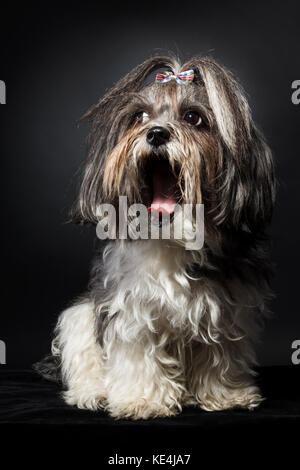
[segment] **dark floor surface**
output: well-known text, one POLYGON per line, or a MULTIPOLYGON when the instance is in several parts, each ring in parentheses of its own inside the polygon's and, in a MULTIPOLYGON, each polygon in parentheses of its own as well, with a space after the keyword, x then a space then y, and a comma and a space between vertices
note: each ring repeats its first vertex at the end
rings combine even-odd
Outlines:
MULTIPOLYGON (((86 446, 90 449, 89 456, 99 448, 99 466, 105 469, 109 456, 120 452, 126 455, 154 452, 191 453, 195 461, 204 452, 209 456, 212 448, 215 454, 214 459, 221 458, 230 461, 238 448, 244 452, 248 459, 254 456, 258 448, 264 448, 267 456, 271 453, 276 454, 281 448, 283 456, 300 445, 300 368, 296 366, 259 368, 258 382, 266 399, 256 411, 237 410, 214 412, 206 412, 197 408, 186 408, 179 416, 163 419, 159 418, 145 421, 114 420, 104 412, 91 412, 67 406, 60 397, 60 386, 41 378, 32 370, 8 370, 5 365, 0 368, 0 444, 0 458, 2 450, 14 443, 15 452, 11 456, 25 459, 29 456, 28 449, 42 449, 43 455, 49 454, 47 459, 53 458, 53 449, 57 452, 62 445, 73 457, 86 446), (265 445, 268 439, 269 447, 265 445)), ((110 466, 106 468, 120 468, 120 466, 110 466)), ((145 463, 143 468, 153 466, 145 463)), ((162 468, 172 468, 165 464, 162 468)))

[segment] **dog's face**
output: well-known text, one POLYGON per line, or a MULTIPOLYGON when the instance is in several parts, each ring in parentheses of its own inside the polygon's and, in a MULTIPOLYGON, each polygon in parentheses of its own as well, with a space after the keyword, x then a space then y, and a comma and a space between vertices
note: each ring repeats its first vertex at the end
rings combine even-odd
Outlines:
POLYGON ((77 211, 81 219, 96 222, 97 205, 101 202, 116 203, 119 195, 127 196, 129 204, 141 202, 153 211, 162 210, 171 214, 176 203, 205 203, 206 223, 215 229, 224 226, 250 231, 263 226, 270 218, 274 195, 274 186, 272 160, 268 148, 253 124, 247 102, 240 88, 230 74, 210 59, 194 59, 182 66, 175 60, 164 57, 156 57, 149 60, 135 69, 110 90, 86 116, 92 121, 90 156, 84 174, 77 211), (186 84, 171 80, 167 82, 154 82, 154 75, 149 85, 144 83, 155 71, 163 68, 171 70, 174 75, 192 68, 195 74, 194 80, 186 84))
POLYGON ((127 118, 122 120, 117 144, 108 155, 104 167, 103 192, 106 200, 112 200, 119 195, 126 195, 131 203, 140 202, 153 210, 160 210, 172 213, 176 203, 201 203, 201 179, 206 179, 212 188, 217 174, 217 169, 221 159, 220 149, 212 114, 204 87, 189 85, 180 85, 175 81, 165 83, 156 83, 149 86, 134 96, 126 108, 127 118))

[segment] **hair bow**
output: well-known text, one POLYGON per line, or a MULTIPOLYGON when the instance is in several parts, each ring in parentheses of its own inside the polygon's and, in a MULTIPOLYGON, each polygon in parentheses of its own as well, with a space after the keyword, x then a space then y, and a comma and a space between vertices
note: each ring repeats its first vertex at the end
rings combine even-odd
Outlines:
POLYGON ((195 75, 194 70, 187 70, 189 71, 185 71, 178 74, 174 74, 173 72, 169 71, 164 72, 156 74, 155 82, 159 82, 164 83, 168 82, 174 79, 178 82, 177 83, 186 85, 193 81, 195 75))

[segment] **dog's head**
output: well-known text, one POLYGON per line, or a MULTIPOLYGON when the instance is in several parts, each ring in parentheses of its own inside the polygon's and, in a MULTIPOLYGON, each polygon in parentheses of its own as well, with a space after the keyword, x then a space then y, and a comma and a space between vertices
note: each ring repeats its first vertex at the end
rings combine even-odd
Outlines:
POLYGON ((205 207, 205 223, 218 230, 225 226, 230 229, 252 231, 260 230, 271 217, 274 195, 273 165, 270 152, 261 135, 253 123, 247 101, 240 87, 228 71, 209 58, 195 58, 181 66, 177 60, 167 57, 153 57, 140 65, 122 79, 84 116, 92 122, 89 157, 85 169, 76 211, 76 216, 85 221, 97 223, 97 206, 102 202, 115 204, 119 195, 127 196, 129 203, 142 203, 154 210, 162 207, 171 214, 176 203, 203 203, 205 207), (185 82, 175 78, 183 71, 189 71, 189 80, 185 82), (156 80, 153 72, 166 71, 173 72, 166 81, 167 74, 158 75, 156 80))

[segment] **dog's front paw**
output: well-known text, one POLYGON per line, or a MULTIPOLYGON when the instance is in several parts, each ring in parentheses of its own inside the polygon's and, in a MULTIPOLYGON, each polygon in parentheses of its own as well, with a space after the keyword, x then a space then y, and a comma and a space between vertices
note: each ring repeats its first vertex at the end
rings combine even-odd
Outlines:
POLYGON ((72 406, 76 406, 81 409, 87 409, 95 411, 99 409, 104 408, 105 398, 102 393, 88 393, 84 391, 74 389, 70 389, 63 393, 63 399, 67 404, 72 406))
POLYGON ((245 408, 251 410, 253 410, 260 405, 260 404, 264 399, 261 395, 258 387, 254 386, 248 386, 248 387, 233 389, 226 389, 222 391, 222 393, 214 395, 214 396, 207 394, 198 398, 199 406, 203 409, 207 411, 215 411, 236 408, 245 408))
POLYGON ((135 401, 122 402, 114 403, 109 402, 107 408, 111 416, 117 419, 126 418, 130 418, 135 420, 162 417, 167 417, 176 415, 180 411, 178 407, 174 406, 170 407, 156 402, 150 402, 145 399, 139 399, 135 401))

